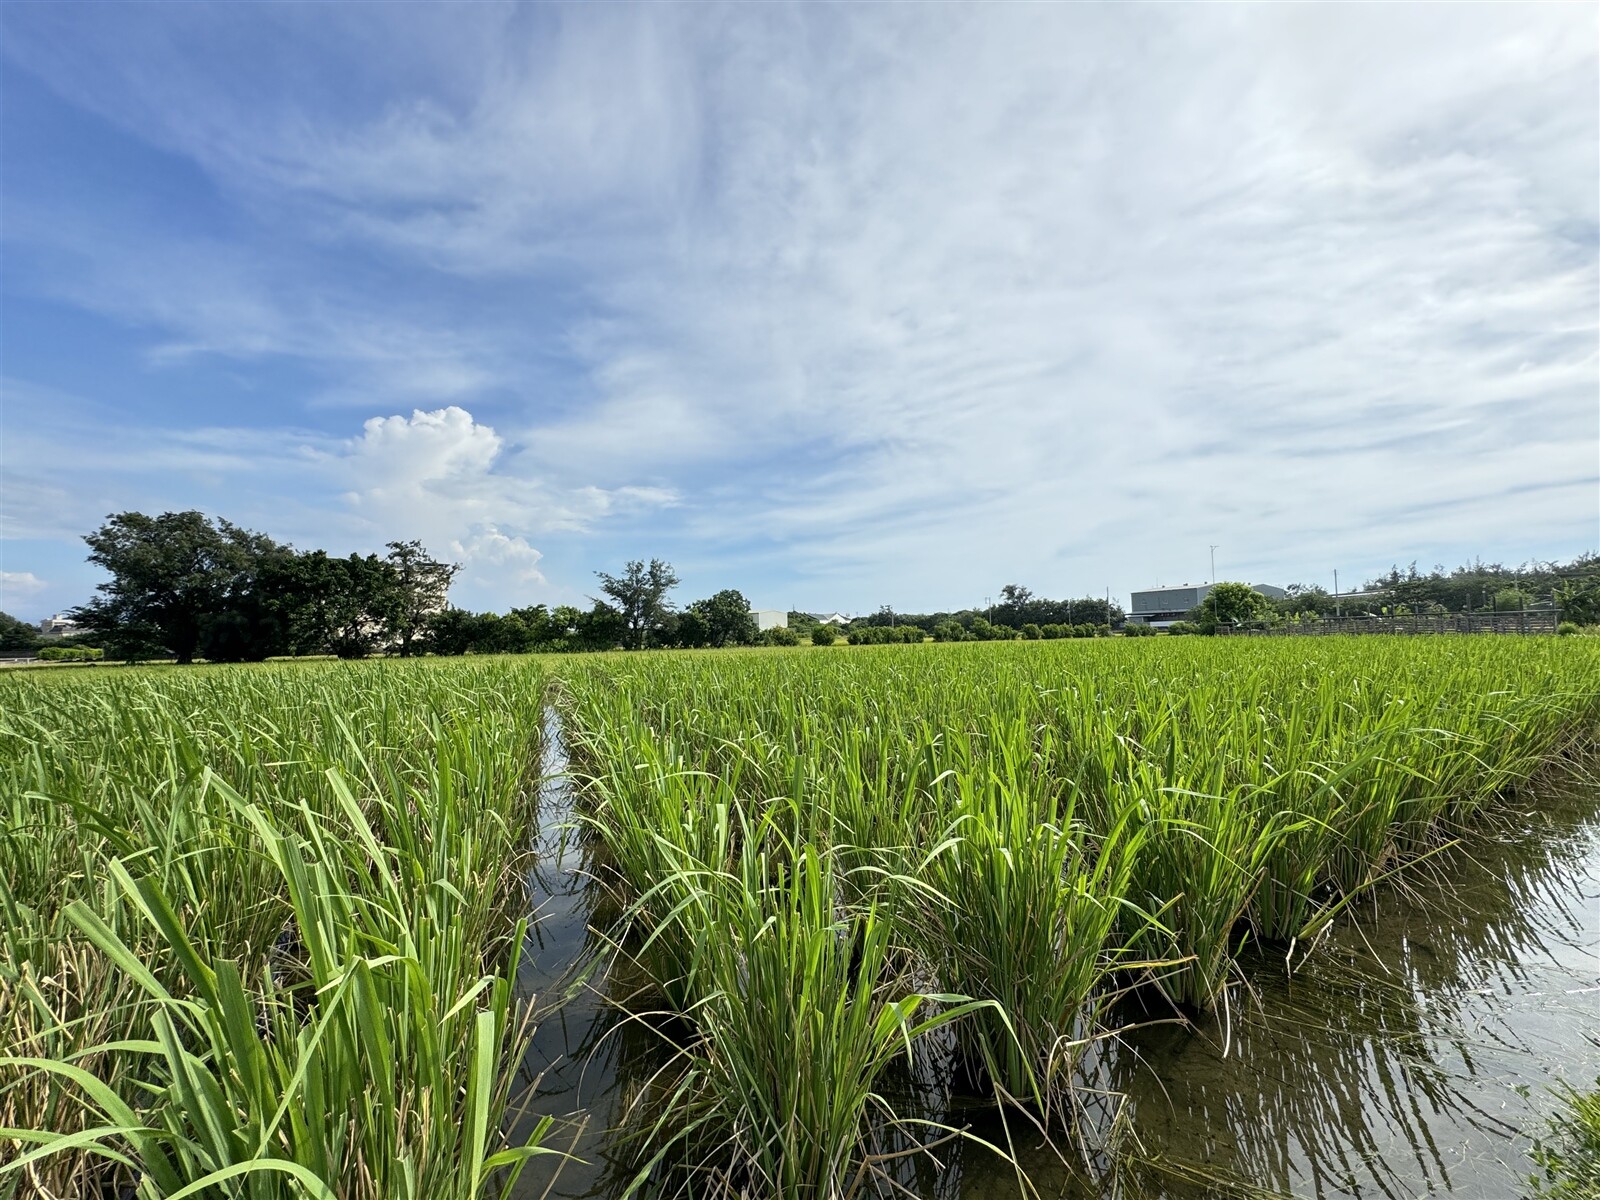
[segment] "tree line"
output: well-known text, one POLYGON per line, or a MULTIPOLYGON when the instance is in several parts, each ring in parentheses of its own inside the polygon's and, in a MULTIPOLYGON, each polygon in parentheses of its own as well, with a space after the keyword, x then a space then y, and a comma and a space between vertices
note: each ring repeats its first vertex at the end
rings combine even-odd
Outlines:
MULTIPOLYGON (((586 610, 573 605, 515 607, 504 613, 469 611, 449 604, 449 591, 460 565, 434 559, 418 540, 389 542, 385 554, 334 556, 323 550, 302 551, 221 518, 190 511, 151 516, 136 512, 115 513, 85 538, 90 560, 108 573, 93 599, 68 613, 80 630, 70 638, 50 640, 53 649, 101 648, 111 658, 133 660, 170 657, 180 663, 261 661, 270 657, 504 653, 798 643, 799 637, 788 629, 761 632, 742 592, 728 588, 678 610, 669 597, 680 580, 663 560, 631 561, 618 576, 598 571, 600 593, 586 610)), ((0 613, 0 649, 36 649, 43 641, 32 627, 0 613)))
POLYGON ((169 657, 186 664, 198 657, 217 662, 259 661, 272 656, 326 654, 355 658, 382 650, 408 656, 427 650, 432 619, 443 607, 458 566, 431 558, 418 540, 389 542, 386 554, 333 556, 322 550, 301 551, 223 519, 212 520, 196 510, 152 516, 135 512, 116 513, 84 539, 90 548, 88 559, 110 575, 93 599, 68 613, 83 633, 112 657, 126 659, 169 657))
MULTIPOLYGON (((469 611, 449 604, 449 590, 460 566, 432 558, 418 540, 389 542, 385 554, 334 556, 323 550, 302 551, 227 521, 189 511, 151 516, 135 512, 114 514, 85 538, 92 561, 110 576, 88 603, 70 612, 81 632, 48 642, 56 657, 160 658, 233 662, 302 655, 443 654, 789 645, 805 640, 830 646, 842 632, 851 643, 1039 639, 1150 632, 1105 598, 1045 599, 1017 583, 1002 587, 998 604, 950 612, 907 614, 886 606, 838 630, 800 612, 788 612, 788 626, 761 631, 744 595, 729 588, 679 608, 671 598, 680 581, 670 564, 660 559, 629 561, 618 575, 597 571, 600 593, 588 607, 532 605, 501 613, 469 611)), ((1550 602, 1560 605, 1563 618, 1579 625, 1600 625, 1600 555, 1584 554, 1568 563, 1535 563, 1513 568, 1480 563, 1422 574, 1414 564, 1367 582, 1358 595, 1336 596, 1317 586, 1290 585, 1284 598, 1269 599, 1242 583, 1219 583, 1172 633, 1211 633, 1220 625, 1249 628, 1334 615, 1455 612, 1487 608, 1509 611, 1550 602)), ((0 650, 34 650, 44 643, 34 628, 0 612, 0 650)))
POLYGON ((1086 636, 1063 631, 1085 628, 1113 631, 1125 625, 1126 617, 1123 608, 1104 597, 1086 597, 1054 600, 1035 596, 1029 588, 1016 584, 1002 586, 998 603, 954 611, 909 614, 884 606, 875 613, 852 620, 849 631, 878 627, 916 628, 938 640, 1002 640, 1034 637, 1029 627, 1038 628, 1040 637, 1086 636))
POLYGON ((1335 594, 1317 585, 1289 584, 1285 597, 1270 599, 1239 583, 1219 583, 1200 605, 1191 610, 1173 632, 1211 633, 1221 623, 1240 628, 1269 628, 1286 622, 1355 616, 1438 615, 1468 612, 1510 612, 1554 606, 1560 610, 1563 621, 1582 626, 1600 625, 1600 555, 1585 553, 1568 562, 1531 562, 1515 567, 1475 562, 1446 571, 1442 565, 1421 573, 1415 562, 1366 581, 1358 593, 1335 594))

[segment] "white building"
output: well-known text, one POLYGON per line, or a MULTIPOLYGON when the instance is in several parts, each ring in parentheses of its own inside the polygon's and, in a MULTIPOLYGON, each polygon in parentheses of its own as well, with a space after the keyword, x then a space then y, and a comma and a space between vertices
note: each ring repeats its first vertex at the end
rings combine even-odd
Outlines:
MULTIPOLYGON (((1160 587, 1132 593, 1130 606, 1127 616, 1129 622, 1165 628, 1183 619, 1190 610, 1202 603, 1214 585, 1186 585, 1176 587, 1160 587)), ((1281 599, 1287 595, 1285 589, 1265 584, 1251 584, 1251 589, 1271 599, 1281 599)))
POLYGON ((62 637, 78 632, 79 628, 78 624, 65 615, 59 613, 47 619, 40 621, 38 627, 40 634, 49 637, 62 637))
POLYGON ((807 614, 820 624, 841 627, 850 623, 851 618, 838 612, 831 613, 813 613, 807 614))
POLYGON ((753 614, 756 620, 758 630, 763 632, 771 628, 787 627, 787 613, 783 610, 755 610, 753 614))

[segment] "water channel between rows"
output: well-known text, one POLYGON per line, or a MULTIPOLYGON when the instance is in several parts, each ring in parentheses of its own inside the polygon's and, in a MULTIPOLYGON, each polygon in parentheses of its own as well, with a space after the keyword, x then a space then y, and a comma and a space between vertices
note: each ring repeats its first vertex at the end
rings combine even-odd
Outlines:
MULTIPOLYGON (((1559 1082, 1591 1088, 1600 1072, 1600 790, 1586 785, 1513 801, 1425 875, 1376 895, 1289 973, 1277 958, 1246 965, 1252 995, 1235 994, 1228 1023, 1154 1024, 1125 1033, 1096 1063, 1094 1084, 1124 1095, 1129 1168, 1093 1191, 1012 1121, 1020 1165, 1044 1200, 1116 1195, 1164 1200, 1271 1193, 1300 1197, 1453 1197, 1504 1200, 1529 1193, 1530 1147, 1554 1106, 1559 1082)), ((536 862, 530 882, 535 918, 518 986, 537 1001, 539 1024, 523 1068, 520 1128, 546 1114, 556 1121, 545 1143, 567 1155, 535 1158, 517 1186, 518 1200, 618 1196, 628 1185, 630 1152, 611 1136, 654 1055, 642 1044, 655 1036, 604 1001, 589 921, 596 896, 571 827, 574 798, 559 718, 552 709, 546 720, 536 862)), ((979 1146, 944 1147, 937 1196, 950 1200, 996 1200, 1021 1194, 1015 1169, 979 1146)), ((979 1113, 974 1131, 1000 1139, 1000 1126, 979 1113)))

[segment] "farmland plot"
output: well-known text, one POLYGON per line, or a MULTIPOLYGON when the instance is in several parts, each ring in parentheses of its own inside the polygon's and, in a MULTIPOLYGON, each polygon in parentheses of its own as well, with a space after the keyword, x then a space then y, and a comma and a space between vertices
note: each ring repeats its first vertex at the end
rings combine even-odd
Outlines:
POLYGON ((1586 640, 1225 642, 1156 640, 275 666, 0 680, 0 904, 0 1195, 399 1196, 539 1195, 557 1140, 525 1070, 545 1031, 581 1008, 609 1031, 581 1053, 611 1056, 601 1192, 814 1197, 949 1191, 949 1162, 997 1161, 1043 1144, 1080 1184, 1119 1154, 1129 1132, 1105 1065, 1131 1024, 1156 1019, 1243 1033, 1271 982, 1316 961, 1370 896, 1449 885, 1450 838, 1505 811, 1556 764, 1592 745, 1600 710, 1600 650, 1586 640), (543 963, 524 874, 539 847, 585 894, 561 906, 562 944, 589 967, 588 985, 543 963), (560 810, 540 812, 539 757, 549 729, 564 737, 572 763, 560 810))

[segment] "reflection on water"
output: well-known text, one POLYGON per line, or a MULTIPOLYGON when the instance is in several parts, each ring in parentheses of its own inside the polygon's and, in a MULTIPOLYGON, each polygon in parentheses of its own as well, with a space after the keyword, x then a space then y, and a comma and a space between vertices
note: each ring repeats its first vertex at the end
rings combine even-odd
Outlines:
POLYGON ((572 824, 574 799, 567 752, 558 716, 552 708, 545 716, 535 865, 528 881, 535 913, 518 978, 520 994, 534 998, 538 1023, 518 1080, 525 1091, 513 1101, 519 1115, 511 1130, 524 1136, 545 1115, 556 1120, 544 1143, 564 1155, 533 1158, 517 1183, 518 1197, 605 1195, 598 1188, 609 1130, 621 1115, 623 1102, 617 1062, 623 1043, 616 1030, 617 1012, 598 992, 601 948, 592 929, 591 915, 599 895, 587 874, 577 829, 572 824))
MULTIPOLYGON (((1390 888, 1328 934, 1312 954, 1299 947, 1291 974, 1280 951, 1245 964, 1253 995, 1234 995, 1229 1022, 1151 1023, 1110 1044, 1090 1067, 1089 1084, 1126 1097, 1118 1107, 1127 1151, 1090 1186, 1018 1119, 1008 1123, 1020 1162, 1041 1197, 1157 1197, 1174 1200, 1275 1193, 1309 1197, 1410 1197, 1435 1194, 1496 1200, 1522 1195, 1531 1170, 1528 1134, 1540 1128, 1556 1079, 1591 1087, 1600 1067, 1600 796, 1587 788, 1522 804, 1501 817, 1507 828, 1473 833, 1447 862, 1438 858, 1412 875, 1415 894, 1390 888)), ((604 980, 590 980, 599 949, 589 924, 594 897, 573 832, 564 748, 553 716, 547 729, 536 892, 538 917, 520 982, 545 1010, 525 1065, 526 1122, 548 1113, 558 1119, 551 1144, 573 1154, 570 1160, 534 1159, 518 1186, 519 1196, 614 1196, 628 1183, 626 1149, 610 1142, 634 1085, 660 1062, 654 1036, 603 1002, 604 980)), ((920 1163, 904 1181, 915 1194, 971 1200, 1019 1195, 1016 1171, 981 1147, 942 1147, 939 1173, 920 1163)), ((983 1108, 948 1115, 1002 1145, 1008 1134, 983 1108)))
MULTIPOLYGON (((1256 997, 1234 999, 1229 1031, 1216 1020, 1194 1027, 1159 1025, 1129 1033, 1099 1064, 1101 1084, 1124 1094, 1135 1154, 1155 1162, 1112 1193, 1179 1198, 1241 1194, 1253 1189, 1310 1197, 1410 1197, 1437 1194, 1498 1200, 1522 1195, 1530 1172, 1528 1133, 1539 1129, 1556 1079, 1591 1087, 1600 1064, 1600 825, 1594 792, 1541 799, 1540 808, 1509 813, 1514 828, 1472 835, 1433 879, 1414 878, 1415 895, 1386 891, 1286 975, 1282 956, 1245 964, 1256 997)), ((964 1196, 1015 1195, 1015 1179, 971 1154, 964 1196)), ((1027 1155, 1025 1165, 1044 1196, 1073 1194, 1053 1154, 1027 1155)))

